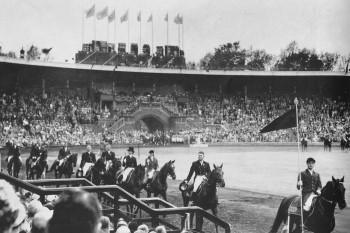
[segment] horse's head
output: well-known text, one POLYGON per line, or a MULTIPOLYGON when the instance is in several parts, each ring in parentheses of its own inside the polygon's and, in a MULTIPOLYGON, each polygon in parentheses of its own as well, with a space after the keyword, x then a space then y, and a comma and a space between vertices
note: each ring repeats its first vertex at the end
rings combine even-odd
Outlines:
POLYGON ((165 164, 161 170, 161 172, 165 172, 164 173, 171 176, 174 181, 176 178, 175 170, 175 166, 174 164, 175 160, 171 161, 171 160, 165 164))
POLYGON ((225 187, 224 174, 223 169, 222 171, 223 164, 220 166, 216 166, 214 163, 214 168, 211 173, 210 175, 212 179, 217 185, 221 187, 225 187))
POLYGON ((327 182, 326 186, 322 189, 322 196, 327 199, 332 201, 333 202, 338 203, 338 205, 341 210, 345 208, 347 205, 346 201, 345 200, 345 190, 346 190, 343 184, 344 180, 344 176, 342 179, 335 179, 332 175, 332 181, 327 182))
POLYGON ((137 167, 136 165, 135 172, 135 174, 139 183, 142 184, 145 182, 146 178, 146 169, 144 165, 143 167, 140 163, 137 167))
POLYGON ((78 154, 76 153, 71 154, 68 158, 67 161, 68 162, 74 166, 75 167, 76 167, 78 154))

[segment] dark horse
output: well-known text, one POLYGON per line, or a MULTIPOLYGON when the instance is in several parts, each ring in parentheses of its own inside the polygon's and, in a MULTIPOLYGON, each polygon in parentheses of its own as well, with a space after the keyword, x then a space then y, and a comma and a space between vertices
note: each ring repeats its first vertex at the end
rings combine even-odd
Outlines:
MULTIPOLYGON (((128 176, 126 182, 123 182, 119 184, 120 187, 124 189, 131 194, 138 198, 140 197, 141 190, 143 189, 145 185, 146 171, 145 167, 140 164, 133 169, 128 176)), ((137 213, 138 209, 134 209, 134 205, 129 205, 131 206, 127 206, 127 210, 131 216, 137 213)))
MULTIPOLYGON (((345 199, 344 177, 341 180, 332 178, 332 181, 327 182, 326 186, 321 190, 321 195, 316 198, 316 200, 313 211, 311 213, 304 221, 306 227, 308 231, 312 231, 316 233, 328 233, 332 232, 335 226, 334 210, 337 204, 342 211, 347 205, 345 199)), ((297 196, 298 195, 292 195, 282 200, 281 204, 278 210, 277 215, 274 222, 272 227, 270 233, 274 233, 278 231, 279 227, 282 222, 286 223, 288 218, 288 212, 290 205, 297 196)), ((294 233, 302 231, 301 222, 301 217, 298 215, 292 215, 291 213, 289 224, 289 232, 294 233), (295 224, 295 229, 293 229, 295 224)))
POLYGON ((330 152, 331 151, 332 143, 332 139, 327 137, 324 139, 324 151, 329 151, 330 152))
MULTIPOLYGON (((196 198, 193 199, 193 205, 200 207, 205 210, 211 209, 212 213, 217 217, 218 208, 217 210, 218 203, 217 186, 225 187, 224 174, 222 167, 223 165, 216 167, 214 163, 214 168, 210 174, 207 181, 203 181, 202 185, 198 188, 196 198)), ((201 232, 203 223, 203 218, 197 214, 196 219, 196 230, 201 232)), ((190 200, 187 191, 182 191, 182 195, 184 206, 187 207, 190 200)), ((218 227, 215 223, 216 232, 218 233, 218 227)), ((192 220, 190 223, 192 228, 192 220)), ((191 215, 191 220, 193 217, 191 215)))
POLYGON ((174 181, 176 179, 175 168, 174 164, 175 160, 174 161, 170 161, 165 164, 160 170, 161 171, 155 171, 152 178, 150 185, 150 189, 147 189, 147 197, 151 197, 151 194, 154 193, 154 197, 156 197, 160 195, 165 199, 163 200, 167 201, 167 197, 166 192, 168 187, 167 182, 167 177, 170 175, 174 181))
POLYGON ((71 178, 71 177, 73 173, 73 168, 76 167, 77 163, 77 153, 72 153, 74 154, 68 155, 66 156, 61 166, 57 166, 53 167, 56 179, 60 179, 64 174, 65 178, 71 178))
MULTIPOLYGON (((87 172, 85 178, 91 181, 93 184, 98 185, 104 184, 107 185, 115 185, 116 183, 116 177, 119 173, 122 167, 122 163, 121 158, 114 158, 116 159, 106 161, 104 158, 99 158, 94 166, 91 167, 87 172)), ((83 177, 78 175, 77 173, 77 177, 83 177)))
POLYGON ((8 164, 7 166, 9 175, 11 176, 15 176, 13 177, 18 178, 20 170, 20 169, 22 165, 21 158, 20 160, 19 156, 12 156, 8 158, 7 157, 8 164))
POLYGON ((26 161, 26 171, 27 179, 35 179, 35 175, 36 175, 36 179, 38 179, 42 178, 43 175, 45 179, 46 171, 48 171, 48 163, 45 157, 40 156, 39 158, 37 157, 32 157, 32 159, 29 159, 29 157, 26 161))

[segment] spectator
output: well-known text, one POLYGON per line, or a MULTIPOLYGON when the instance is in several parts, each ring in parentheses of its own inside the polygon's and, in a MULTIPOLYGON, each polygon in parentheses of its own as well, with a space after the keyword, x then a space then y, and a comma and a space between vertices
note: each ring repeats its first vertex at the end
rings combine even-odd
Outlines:
POLYGON ((104 216, 102 216, 101 219, 101 226, 100 233, 109 233, 110 231, 110 219, 108 217, 104 216))
POLYGON ((87 233, 95 233, 99 232, 100 227, 101 211, 100 204, 95 196, 84 191, 78 189, 74 190, 70 190, 62 194, 56 204, 54 210, 53 215, 48 225, 48 233, 78 233, 82 232, 87 233))
POLYGON ((24 207, 17 195, 15 193, 11 185, 4 180, 0 180, 0 232, 7 233, 16 233, 20 231, 21 225, 25 220, 26 215, 24 207))
POLYGON ((155 231, 157 232, 155 233, 166 233, 167 232, 164 226, 160 226, 156 227, 155 231))
POLYGON ((45 233, 47 229, 47 226, 49 221, 52 217, 53 211, 51 211, 46 208, 42 208, 35 214, 33 219, 32 222, 32 226, 31 233, 45 233))

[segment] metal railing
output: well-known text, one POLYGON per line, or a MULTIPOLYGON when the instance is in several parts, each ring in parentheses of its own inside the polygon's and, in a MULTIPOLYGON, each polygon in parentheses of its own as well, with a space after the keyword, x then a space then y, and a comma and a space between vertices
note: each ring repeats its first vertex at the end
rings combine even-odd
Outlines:
POLYGON ((128 220, 132 219, 123 213, 120 208, 121 205, 127 205, 131 204, 136 206, 150 217, 138 219, 144 222, 151 222, 152 227, 157 227, 160 223, 170 228, 169 232, 180 232, 184 228, 182 220, 180 228, 160 218, 160 216, 169 215, 180 215, 183 219, 187 213, 193 214, 197 214, 202 218, 204 218, 225 229, 225 233, 230 233, 231 229, 230 224, 198 207, 177 207, 159 198, 140 198, 138 199, 117 185, 108 185, 94 186, 92 183, 85 179, 64 179, 58 180, 54 179, 46 180, 35 180, 25 181, 15 178, 0 171, 0 179, 3 179, 15 186, 27 190, 40 196, 40 199, 43 203, 46 195, 58 195, 67 190, 79 188, 91 193, 98 193, 109 199, 113 203, 114 207, 113 206, 114 219, 115 225, 118 218, 122 217, 128 220), (39 186, 57 186, 59 185, 72 185, 77 187, 44 188, 39 186), (156 210, 147 205, 154 203, 156 210), (114 197, 106 193, 110 192, 114 193, 114 197), (167 208, 158 209, 160 205, 167 208))

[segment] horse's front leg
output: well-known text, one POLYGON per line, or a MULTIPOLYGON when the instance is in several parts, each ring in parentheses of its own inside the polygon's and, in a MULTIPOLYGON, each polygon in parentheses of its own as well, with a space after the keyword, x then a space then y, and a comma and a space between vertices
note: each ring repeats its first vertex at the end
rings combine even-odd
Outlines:
MULTIPOLYGON (((214 216, 217 216, 217 211, 218 213, 217 206, 215 206, 215 207, 211 209, 214 216)), ((215 225, 216 233, 218 233, 218 226, 215 222, 215 225)))

